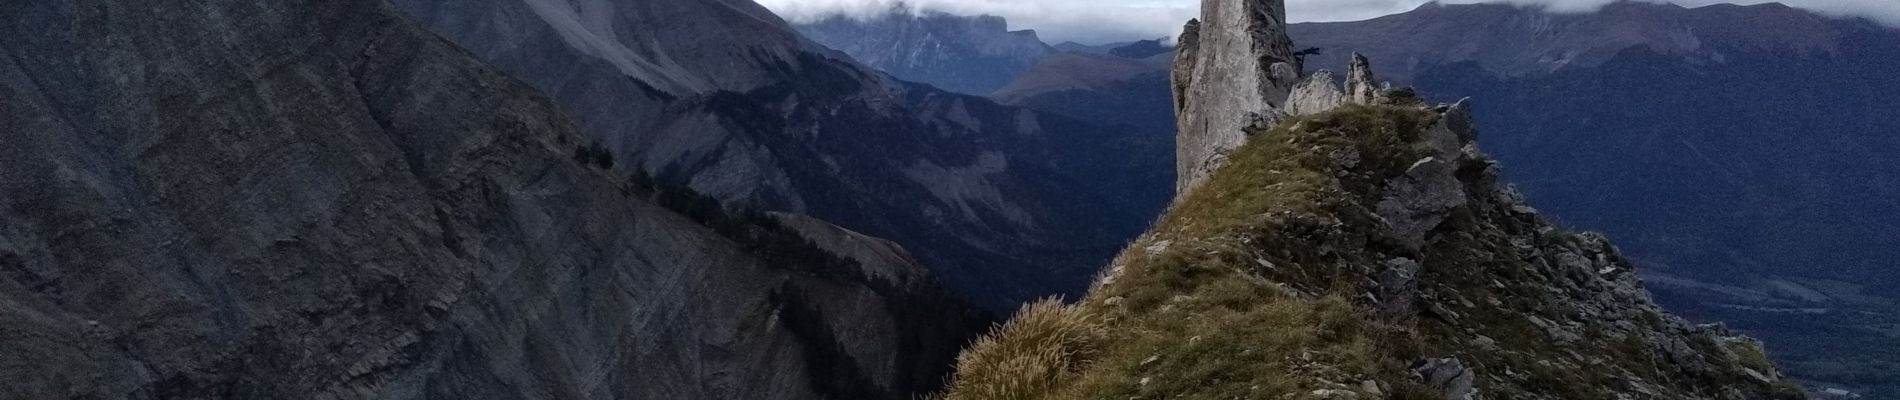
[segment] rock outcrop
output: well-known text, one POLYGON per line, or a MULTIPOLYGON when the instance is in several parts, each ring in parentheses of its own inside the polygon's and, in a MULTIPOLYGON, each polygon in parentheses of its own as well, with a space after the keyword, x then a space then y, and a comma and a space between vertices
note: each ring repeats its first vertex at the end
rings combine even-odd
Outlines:
POLYGON ((625 188, 551 100, 408 21, 383 0, 9 2, 0 6, 0 31, 0 39, 0 232, 0 399, 558 399, 909 398, 912 391, 934 387, 963 335, 967 314, 916 278, 881 280, 812 267, 824 257, 800 246, 743 242, 640 198, 625 188), (758 248, 802 250, 814 260, 787 258, 758 248))
POLYGON ((1469 153, 1460 143, 1464 143, 1450 126, 1462 123, 1464 128, 1469 128, 1469 111, 1463 102, 1448 108, 1431 128, 1425 129, 1423 140, 1430 150, 1428 156, 1412 162, 1403 175, 1387 182, 1383 197, 1376 203, 1376 213, 1391 229, 1395 239, 1408 248, 1416 250, 1424 246, 1427 235, 1441 224, 1455 208, 1466 205, 1468 201, 1456 175, 1461 162, 1483 156, 1469 153))
POLYGON ((1345 90, 1348 101, 1358 104, 1374 104, 1380 101, 1382 88, 1373 74, 1370 62, 1364 55, 1354 53, 1348 68, 1348 73, 1345 90))
POLYGON ((1302 116, 1313 115, 1329 111, 1346 103, 1347 95, 1340 88, 1333 73, 1325 70, 1321 70, 1314 73, 1302 80, 1290 93, 1287 103, 1287 115, 1292 116, 1302 116))
POLYGON ((1316 115, 1349 104, 1372 105, 1385 104, 1395 100, 1395 95, 1388 93, 1387 84, 1376 81, 1369 60, 1363 56, 1355 54, 1342 90, 1333 73, 1326 70, 1320 70, 1302 79, 1289 95, 1287 113, 1292 116, 1316 115))
POLYGON ((1286 13, 1284 0, 1203 0, 1201 18, 1188 23, 1179 41, 1173 81, 1179 130, 1177 149, 1177 187, 1181 192, 1194 186, 1225 161, 1227 154, 1243 142, 1248 131, 1271 127, 1284 117, 1288 95, 1300 79, 1302 68, 1286 32, 1286 13))
POLYGON ((1890 99, 1900 85, 1900 26, 1823 14, 1779 4, 1685 6, 1635 1, 1613 2, 1594 12, 1574 13, 1501 4, 1437 4, 1368 21, 1296 24, 1290 30, 1300 48, 1320 47, 1326 52, 1306 58, 1306 68, 1346 71, 1354 51, 1371 58, 1381 80, 1418 87, 1435 99, 1474 98, 1481 106, 1481 128, 1502 133, 1485 138, 1485 150, 1509 167, 1504 172, 1544 210, 1572 225, 1604 231, 1645 268, 1645 280, 1664 307, 1697 321, 1733 321, 1737 330, 1766 340, 1789 373, 1817 390, 1844 385, 1867 398, 1900 399, 1900 351, 1865 351, 1871 348, 1900 349, 1900 337, 1880 327, 1900 325, 1900 291, 1874 289, 1900 287, 1900 268, 1868 268, 1872 260, 1900 260, 1900 203, 1866 193, 1900 193, 1900 162, 1887 155, 1900 153, 1900 123, 1890 99))
POLYGON ((1446 358, 1444 359, 1429 359, 1414 370, 1425 384, 1439 393, 1447 400, 1472 400, 1475 394, 1474 387, 1475 375, 1456 358, 1446 358))
MULTIPOLYGON (((1156 226, 1109 266, 1087 297, 1072 305, 1035 304, 964 352, 948 399, 984 399, 1213 398, 1400 399, 1802 399, 1804 392, 1768 361, 1760 344, 1716 326, 1696 326, 1665 312, 1650 299, 1632 265, 1602 235, 1564 231, 1526 204, 1522 195, 1500 181, 1498 164, 1478 149, 1467 104, 1427 106, 1405 89, 1375 89, 1369 63, 1361 59, 1350 73, 1351 90, 1331 105, 1331 79, 1309 81, 1290 104, 1315 103, 1314 114, 1286 117, 1270 128, 1249 128, 1250 141, 1222 153, 1226 164, 1186 190, 1156 226)), ((1209 48, 1184 49, 1185 59, 1213 59, 1209 48)), ((1191 76, 1184 98, 1193 105, 1198 76, 1191 76)), ((1278 70, 1228 71, 1259 74, 1266 83, 1278 70)), ((1184 113, 1182 120, 1212 120, 1184 113)), ((1182 131, 1183 141, 1202 132, 1182 131)))
POLYGON ((1496 164, 1476 149, 1463 106, 1352 105, 1284 122, 1233 152, 1229 164, 1182 197, 1151 233, 1130 247, 1081 302, 1063 308, 1030 310, 965 353, 949 398, 1152 398, 1565 399, 1800 399, 1803 392, 1767 362, 1760 344, 1715 327, 1693 325, 1666 313, 1651 301, 1631 265, 1601 235, 1572 233, 1554 227, 1498 181, 1496 164), (1024 370, 1074 371, 1026 376, 1024 370))

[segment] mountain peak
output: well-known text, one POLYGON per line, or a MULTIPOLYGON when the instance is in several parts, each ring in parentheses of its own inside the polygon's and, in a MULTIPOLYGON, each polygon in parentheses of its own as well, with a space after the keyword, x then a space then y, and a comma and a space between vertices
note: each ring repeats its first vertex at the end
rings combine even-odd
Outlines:
POLYGON ((1286 34, 1286 9, 1282 0, 1203 0, 1202 17, 1187 24, 1180 38, 1173 73, 1173 84, 1179 122, 1177 153, 1178 190, 1186 192, 1224 162, 1227 153, 1241 144, 1248 129, 1270 127, 1279 121, 1289 92, 1301 75, 1301 61, 1295 57, 1291 39, 1286 34))
POLYGON ((1716 326, 1698 326, 1666 314, 1649 299, 1633 266, 1603 236, 1554 228, 1513 189, 1498 184, 1497 164, 1473 145, 1474 137, 1467 105, 1426 106, 1395 95, 1379 105, 1349 104, 1313 115, 1288 118, 1229 153, 1227 164, 1181 197, 1156 228, 1123 253, 1079 304, 1035 304, 965 352, 948 398, 1195 398, 1436 399, 1599 399, 1623 396, 1681 399, 1799 399, 1803 395, 1766 360, 1759 343, 1716 326))
POLYGON ((890 12, 870 19, 839 15, 796 25, 797 29, 816 43, 844 52, 863 64, 879 69, 900 79, 928 84, 959 93, 985 95, 1006 85, 1014 78, 1054 51, 1032 30, 1010 30, 1006 18, 991 15, 963 16, 930 10, 890 12))
POLYGON ((1616 2, 1590 12, 1560 12, 1551 9, 1500 4, 1437 4, 1365 21, 1295 24, 1291 35, 1306 46, 1319 47, 1328 51, 1309 60, 1312 64, 1338 67, 1350 62, 1342 55, 1357 52, 1396 63, 1384 71, 1390 78, 1406 83, 1423 69, 1471 61, 1498 75, 1513 76, 1600 65, 1632 49, 1643 49, 1660 54, 1693 58, 1703 63, 1722 63, 1740 53, 1774 53, 1795 56, 1838 55, 1844 45, 1841 22, 1807 11, 1778 4, 1745 6, 1717 5, 1694 8, 1644 2, 1616 2), (1376 41, 1361 40, 1372 37, 1383 38, 1376 41))
POLYGON ((1630 262, 1602 235, 1564 231, 1554 226, 1499 177, 1497 163, 1479 149, 1469 102, 1430 106, 1409 88, 1391 89, 1376 81, 1368 58, 1355 53, 1343 91, 1327 72, 1301 78, 1278 16, 1282 1, 1209 2, 1202 19, 1188 23, 1174 73, 1177 110, 1184 124, 1180 133, 1181 154, 1207 155, 1206 162, 1183 164, 1182 176, 1195 175, 1160 221, 1110 265, 1083 299, 1072 305, 1049 302, 1031 305, 963 354, 948 399, 1243 398, 1372 399, 1799 399, 1804 395, 1768 361, 1759 343, 1716 326, 1698 326, 1669 315, 1653 303, 1630 262))

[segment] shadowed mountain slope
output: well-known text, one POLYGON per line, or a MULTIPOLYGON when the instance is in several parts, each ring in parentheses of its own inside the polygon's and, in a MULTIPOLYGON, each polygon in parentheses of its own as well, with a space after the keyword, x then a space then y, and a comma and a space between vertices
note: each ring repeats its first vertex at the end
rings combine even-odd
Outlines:
POLYGON ((1166 168, 1153 160, 1120 158, 1133 147, 1114 129, 891 79, 817 45, 801 42, 789 26, 750 1, 660 0, 638 2, 477 0, 473 1, 399 0, 412 17, 504 69, 545 90, 617 161, 617 171, 648 171, 658 180, 681 184, 728 202, 812 215, 864 233, 898 241, 962 294, 999 311, 1040 295, 1079 291, 1098 264, 1139 232, 1166 199, 1166 191, 1140 189, 1167 177, 1143 172, 1166 168), (636 65, 678 65, 660 74, 621 67, 614 54, 644 61, 636 65), (656 76, 682 81, 719 82, 717 86, 668 85, 656 76))
MULTIPOLYGON (((136 1, 8 2, 0 11, 0 136, 0 363, 0 399, 311 398, 323 399, 900 398, 935 387, 949 357, 978 318, 905 267, 831 256, 782 227, 756 221, 709 227, 663 208, 600 167, 583 137, 546 97, 410 23, 381 0, 178 3, 136 1)), ((842 255, 869 244, 852 240, 824 244, 842 255)))

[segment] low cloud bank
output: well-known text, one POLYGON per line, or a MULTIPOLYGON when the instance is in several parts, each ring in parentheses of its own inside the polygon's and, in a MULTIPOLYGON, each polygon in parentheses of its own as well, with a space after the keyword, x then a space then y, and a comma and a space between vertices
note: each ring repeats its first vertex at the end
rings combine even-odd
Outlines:
MULTIPOLYGON (((895 8, 931 10, 960 15, 996 15, 1009 19, 1012 29, 1035 29, 1049 44, 1071 41, 1093 44, 1170 37, 1176 34, 1186 20, 1198 16, 1200 0, 785 0, 757 0, 762 4, 794 22, 840 14, 862 17, 887 12, 895 8)), ((1297 22, 1361 20, 1407 11, 1429 2, 1425 0, 1288 0, 1291 19, 1297 22)), ((1785 4, 1836 17, 1863 17, 1900 27, 1900 0, 1781 0, 1785 4)), ((1445 3, 1507 3, 1530 7, 1542 7, 1554 12, 1589 12, 1619 0, 1449 0, 1445 3)), ((1671 3, 1692 7, 1726 3, 1749 5, 1776 2, 1769 0, 1641 0, 1658 3, 1671 3)))

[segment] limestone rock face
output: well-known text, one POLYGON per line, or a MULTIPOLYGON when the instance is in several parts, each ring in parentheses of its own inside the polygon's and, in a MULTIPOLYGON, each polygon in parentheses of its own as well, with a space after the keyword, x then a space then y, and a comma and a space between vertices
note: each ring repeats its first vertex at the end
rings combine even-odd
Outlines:
POLYGON ((1192 19, 1184 25, 1183 31, 1177 39, 1177 49, 1169 77, 1172 96, 1174 103, 1174 112, 1178 117, 1189 101, 1187 94, 1194 77, 1195 67, 1199 60, 1201 20, 1197 19, 1192 19))
POLYGON ((1286 13, 1284 0, 1203 0, 1201 18, 1189 24, 1181 39, 1173 75, 1179 128, 1177 150, 1178 190, 1194 187, 1212 170, 1223 164, 1227 154, 1243 142, 1249 130, 1271 127, 1284 117, 1288 97, 1300 77, 1302 69, 1286 31, 1286 13))
POLYGON ((903 398, 934 383, 962 339, 955 326, 924 326, 914 316, 960 318, 954 307, 904 295, 921 287, 801 271, 797 261, 772 258, 630 193, 596 163, 578 163, 585 140, 547 97, 408 22, 384 0, 282 0, 265 2, 41 1, 0 4, 0 30, 35 33, 0 37, 0 202, 0 399, 197 399, 288 398, 334 399, 734 399, 903 398))
POLYGON ((1345 103, 1346 95, 1334 81, 1335 75, 1329 71, 1322 70, 1311 74, 1294 87, 1289 96, 1287 114, 1291 116, 1315 115, 1336 108, 1345 103))
POLYGON ((1381 89, 1372 71, 1369 60, 1365 56, 1355 53, 1349 66, 1345 90, 1348 101, 1358 104, 1374 104, 1379 102, 1381 89))
MULTIPOLYGON (((1295 86, 1288 99, 1287 114, 1293 116, 1315 115, 1349 104, 1376 105, 1392 102, 1394 98, 1406 98, 1389 94, 1385 84, 1378 82, 1373 73, 1369 59, 1356 53, 1349 68, 1343 91, 1335 80, 1335 74, 1326 70, 1321 70, 1308 76, 1295 86)), ((1403 92, 1409 90, 1401 88, 1393 92, 1403 92)))

